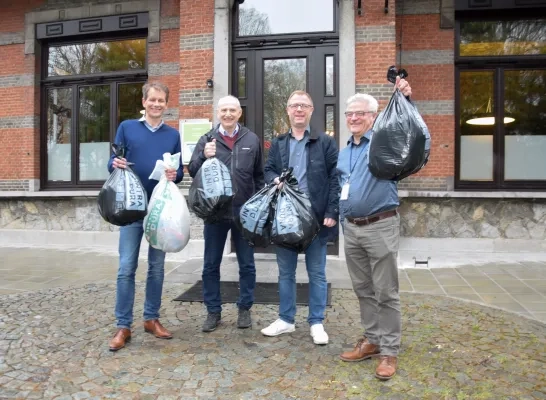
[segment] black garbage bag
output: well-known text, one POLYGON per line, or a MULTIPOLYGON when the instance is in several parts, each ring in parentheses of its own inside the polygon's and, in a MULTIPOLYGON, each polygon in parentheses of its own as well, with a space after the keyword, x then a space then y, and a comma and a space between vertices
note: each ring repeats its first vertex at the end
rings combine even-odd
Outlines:
POLYGON ((284 182, 283 186, 277 194, 276 201, 273 202, 274 210, 274 214, 271 231, 271 243, 299 252, 305 251, 316 237, 320 230, 320 226, 314 214, 309 197, 298 188, 296 179, 292 174, 292 168, 290 168, 281 175, 280 180, 284 182))
POLYGON ((206 160, 202 165, 193 180, 189 190, 189 197, 188 202, 190 207, 198 217, 202 219, 207 223, 213 223, 221 221, 227 217, 231 217, 232 211, 232 203, 233 195, 232 182, 229 170, 222 162, 215 157, 206 160))
MULTIPOLYGON (((413 103, 397 89, 393 94, 387 106, 377 117, 373 126, 373 135, 369 146, 369 168, 372 174, 379 179, 394 180, 399 181, 419 171, 428 161, 430 150, 430 134, 424 121, 413 103)), ((403 70, 398 70, 394 67, 390 67, 387 76, 389 81, 395 83, 397 74, 403 78, 407 76, 407 72, 403 70)))
MULTIPOLYGON (((100 190, 97 201, 99 213, 105 221, 117 226, 124 226, 143 219, 147 213, 148 200, 146 192, 140 180, 130 167, 133 163, 129 163, 125 169, 117 168, 111 173, 108 179, 100 190)), ((125 153, 125 148, 112 143, 112 150, 117 157, 123 158, 125 153)))
POLYGON ((276 200, 277 189, 275 184, 270 184, 253 195, 248 201, 244 203, 240 211, 239 218, 239 227, 242 235, 248 242, 251 247, 266 247, 270 244, 271 238, 271 231, 273 212, 272 203, 276 200))

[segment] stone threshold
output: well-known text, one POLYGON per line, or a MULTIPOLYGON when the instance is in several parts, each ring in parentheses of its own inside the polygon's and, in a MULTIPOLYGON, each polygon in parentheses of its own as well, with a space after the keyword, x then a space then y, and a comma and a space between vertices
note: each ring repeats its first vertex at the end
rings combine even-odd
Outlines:
MULTIPOLYGON (((455 191, 399 190, 399 197, 402 198, 485 198, 511 199, 546 199, 546 191, 542 192, 536 192, 516 191, 512 192, 504 191, 455 191)), ((100 190, 84 190, 81 191, 0 191, 0 199, 4 198, 9 199, 34 198, 38 199, 57 198, 70 198, 93 197, 97 197, 100 190)), ((184 196, 188 196, 189 188, 180 188, 181 192, 184 196)))
MULTIPOLYGON (((65 190, 63 191, 0 191, 0 199, 5 198, 13 198, 17 199, 22 198, 44 199, 53 198, 63 198, 67 199, 72 198, 96 198, 100 191, 98 190, 75 190, 73 191, 65 190)), ((187 196, 189 191, 188 187, 180 189, 183 195, 187 196)))
MULTIPOLYGON (((515 239, 453 238, 431 238, 401 237, 399 249, 399 268, 446 268, 464 265, 480 265, 492 263, 546 262, 546 241, 542 240, 515 239)), ((4 247, 35 247, 50 248, 71 251, 80 250, 103 253, 117 254, 119 232, 28 230, 20 229, 0 229, 0 244, 4 247)), ((204 241, 200 239, 192 239, 184 250, 178 253, 167 253, 167 261, 178 262, 183 262, 193 258, 203 258, 204 241)), ((259 253, 259 249, 256 253, 256 260, 275 260, 275 254, 259 253)), ((343 244, 340 244, 341 255, 327 256, 327 260, 344 262, 343 244)), ((224 250, 225 258, 235 258, 235 254, 231 253, 229 239, 224 250)), ((147 242, 143 237, 141 249, 141 256, 146 257, 147 242)), ((301 253, 299 258, 303 261, 304 257, 301 253)))
POLYGON ((420 191, 412 190, 399 190, 398 193, 400 198, 423 198, 421 197, 430 198, 496 198, 505 199, 516 198, 523 199, 546 198, 546 191, 542 192, 534 192, 516 191, 512 192, 506 191, 438 191, 418 190, 420 191))

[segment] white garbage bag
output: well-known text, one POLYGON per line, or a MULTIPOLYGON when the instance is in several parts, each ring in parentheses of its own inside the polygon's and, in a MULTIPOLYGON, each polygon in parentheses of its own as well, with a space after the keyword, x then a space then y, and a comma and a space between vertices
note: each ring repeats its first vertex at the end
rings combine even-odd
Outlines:
POLYGON ((175 154, 165 153, 162 160, 157 160, 156 167, 148 179, 155 179, 159 181, 152 194, 148 207, 148 213, 144 219, 144 232, 146 239, 152 247, 167 252, 179 252, 186 246, 190 238, 190 215, 186 200, 176 185, 171 181, 167 180, 164 172, 166 168, 178 169, 180 165, 180 153, 175 154))

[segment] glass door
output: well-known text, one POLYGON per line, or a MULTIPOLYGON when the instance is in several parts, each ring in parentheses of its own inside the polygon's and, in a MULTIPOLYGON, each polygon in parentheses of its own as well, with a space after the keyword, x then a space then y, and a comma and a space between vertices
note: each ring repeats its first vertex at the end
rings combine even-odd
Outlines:
MULTIPOLYGON (((337 124, 336 115, 337 105, 337 46, 319 46, 314 47, 261 50, 235 50, 233 60, 233 94, 239 98, 243 111, 241 122, 261 138, 265 162, 267 158, 270 146, 275 137, 288 131, 289 124, 286 108, 288 98, 294 90, 303 90, 309 93, 313 99, 314 109, 310 124, 312 129, 321 130, 336 138, 337 124)), ((328 254, 338 254, 338 241, 328 246, 328 254)), ((271 248, 259 250, 263 252, 272 252, 271 248)))
POLYGON ((245 51, 236 51, 234 58, 234 95, 239 98, 243 111, 242 123, 261 137, 264 149, 264 155, 266 159, 271 141, 278 135, 287 132, 289 127, 286 106, 289 95, 296 90, 303 90, 309 93, 313 99, 314 109, 311 121, 311 128, 324 131, 336 137, 337 81, 336 71, 337 53, 337 45, 313 48, 245 51))

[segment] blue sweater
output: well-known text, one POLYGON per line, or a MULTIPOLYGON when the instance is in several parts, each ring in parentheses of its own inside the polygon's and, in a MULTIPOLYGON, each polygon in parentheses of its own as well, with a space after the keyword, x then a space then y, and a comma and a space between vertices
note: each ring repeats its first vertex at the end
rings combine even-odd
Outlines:
MULTIPOLYGON (((115 143, 126 147, 125 158, 128 162, 135 163, 131 167, 141 181, 148 195, 149 199, 158 181, 148 179, 154 168, 157 160, 163 160, 163 153, 169 153, 174 154, 181 153, 181 147, 180 134, 176 129, 164 124, 156 131, 152 132, 145 126, 143 122, 135 119, 123 121, 119 126, 116 134, 115 143)), ((183 166, 181 161, 175 182, 176 183, 180 182, 183 177, 183 166)), ((112 154, 108 163, 108 169, 111 173, 113 170, 112 163, 115 156, 112 154)))

